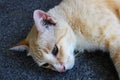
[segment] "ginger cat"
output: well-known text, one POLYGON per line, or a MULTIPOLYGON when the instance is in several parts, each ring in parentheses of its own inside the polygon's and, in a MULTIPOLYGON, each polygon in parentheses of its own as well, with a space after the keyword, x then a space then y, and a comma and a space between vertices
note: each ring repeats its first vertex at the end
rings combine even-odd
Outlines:
POLYGON ((39 66, 43 66, 57 71, 60 72, 65 72, 65 71, 70 69, 74 66, 75 60, 74 50, 77 48, 81 51, 86 50, 90 51, 93 50, 100 49, 104 51, 109 51, 114 64, 118 73, 118 74, 120 78, 120 0, 63 0, 60 4, 47 12, 46 12, 39 10, 35 10, 33 16, 35 24, 25 40, 17 45, 16 47, 11 48, 12 50, 17 49, 26 49, 29 51, 29 55, 32 56, 39 66))

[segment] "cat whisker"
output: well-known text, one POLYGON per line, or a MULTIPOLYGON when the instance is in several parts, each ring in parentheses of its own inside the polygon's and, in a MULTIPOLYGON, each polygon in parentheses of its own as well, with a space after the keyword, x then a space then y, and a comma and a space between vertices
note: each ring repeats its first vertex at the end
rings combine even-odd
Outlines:
POLYGON ((79 57, 77 56, 81 53, 77 53, 76 52, 75 57, 79 57))
POLYGON ((75 50, 74 53, 75 53, 75 57, 77 57, 78 56, 80 52, 77 50, 75 50))
POLYGON ((75 57, 77 57, 81 54, 84 53, 85 50, 78 50, 80 49, 74 51, 75 57))
POLYGON ((30 64, 30 67, 34 66, 35 65, 36 65, 35 61, 34 63, 30 64))

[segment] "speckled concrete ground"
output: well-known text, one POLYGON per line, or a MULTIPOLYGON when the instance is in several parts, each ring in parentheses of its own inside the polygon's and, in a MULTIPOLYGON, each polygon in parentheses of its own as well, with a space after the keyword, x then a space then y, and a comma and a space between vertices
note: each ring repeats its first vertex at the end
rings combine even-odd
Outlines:
POLYGON ((0 80, 118 80, 117 74, 113 65, 110 59, 108 54, 102 53, 101 51, 91 52, 92 53, 85 52, 84 54, 80 54, 76 59, 76 63, 73 69, 68 71, 64 73, 59 73, 46 69, 41 68, 36 65, 31 57, 27 57, 25 52, 21 52, 21 53, 14 52, 14 53, 8 50, 9 48, 24 38, 30 30, 33 24, 32 14, 35 9, 41 9, 45 11, 46 11, 58 4, 59 4, 60 0, 0 0, 0 80))

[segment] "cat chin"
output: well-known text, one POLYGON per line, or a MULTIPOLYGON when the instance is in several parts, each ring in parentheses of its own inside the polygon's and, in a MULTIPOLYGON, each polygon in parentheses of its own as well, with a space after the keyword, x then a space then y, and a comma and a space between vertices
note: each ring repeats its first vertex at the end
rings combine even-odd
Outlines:
POLYGON ((68 70, 72 69, 75 63, 75 60, 74 56, 71 56, 71 60, 66 63, 65 66, 66 70, 68 70))

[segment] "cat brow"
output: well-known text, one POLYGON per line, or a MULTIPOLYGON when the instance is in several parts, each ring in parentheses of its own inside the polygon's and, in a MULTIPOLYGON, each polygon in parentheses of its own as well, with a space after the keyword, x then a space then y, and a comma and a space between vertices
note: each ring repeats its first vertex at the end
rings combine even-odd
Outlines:
POLYGON ((47 49, 43 49, 44 52, 47 53, 48 53, 48 50, 47 49))
POLYGON ((66 34, 68 30, 67 28, 65 32, 62 36, 59 36, 61 37, 57 40, 56 44, 60 42, 61 40, 66 34))

